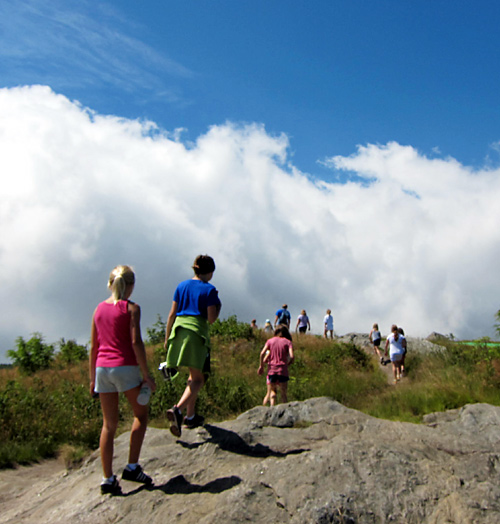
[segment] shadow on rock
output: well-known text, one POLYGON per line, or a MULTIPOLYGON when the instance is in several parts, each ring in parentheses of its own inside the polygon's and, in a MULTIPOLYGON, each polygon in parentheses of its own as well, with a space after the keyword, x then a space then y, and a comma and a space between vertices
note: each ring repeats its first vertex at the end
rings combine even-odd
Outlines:
POLYGON ((299 454, 310 450, 308 449, 301 449, 291 450, 284 452, 275 451, 267 446, 261 444, 251 445, 247 444, 243 438, 235 432, 207 424, 203 428, 209 433, 210 437, 203 442, 195 443, 189 443, 178 441, 180 445, 188 449, 194 449, 208 443, 216 444, 221 450, 253 457, 265 458, 270 457, 277 457, 279 458, 294 454, 299 454))
POLYGON ((152 488, 153 489, 158 489, 169 495, 179 494, 208 493, 217 494, 230 489, 241 483, 241 479, 236 476, 225 477, 216 479, 204 485, 191 484, 182 474, 169 480, 166 484, 152 488))

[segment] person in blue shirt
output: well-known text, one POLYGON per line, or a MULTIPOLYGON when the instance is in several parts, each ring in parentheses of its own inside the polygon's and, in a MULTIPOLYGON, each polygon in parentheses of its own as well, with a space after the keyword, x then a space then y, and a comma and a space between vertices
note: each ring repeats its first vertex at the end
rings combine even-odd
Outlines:
POLYGON ((203 425, 204 421, 203 417, 195 413, 195 406, 198 395, 210 372, 210 349, 209 324, 213 323, 219 316, 221 305, 217 290, 210 282, 215 270, 214 260, 209 255, 199 255, 193 263, 194 277, 179 284, 175 291, 171 309, 168 316, 164 348, 168 351, 166 365, 168 369, 176 369, 182 366, 189 368, 189 375, 186 388, 177 404, 167 411, 167 417, 171 424, 170 429, 173 435, 180 437, 183 423, 188 429, 203 425), (184 419, 182 413, 185 408, 186 415, 184 419))
POLYGON ((290 329, 290 326, 291 316, 287 308, 288 308, 287 304, 283 304, 282 308, 277 311, 276 314, 274 325, 275 329, 278 325, 283 325, 290 329))

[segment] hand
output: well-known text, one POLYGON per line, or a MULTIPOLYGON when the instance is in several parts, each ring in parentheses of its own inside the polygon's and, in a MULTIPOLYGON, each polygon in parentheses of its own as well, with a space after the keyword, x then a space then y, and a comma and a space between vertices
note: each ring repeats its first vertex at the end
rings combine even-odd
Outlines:
POLYGON ((95 380, 94 380, 90 382, 89 391, 90 389, 90 395, 93 397, 95 393, 95 380))
POLYGON ((258 371, 258 375, 262 375, 263 373, 263 367, 261 366, 259 366, 258 371))
POLYGON ((150 375, 146 375, 143 381, 143 385, 145 382, 151 389, 151 391, 155 391, 156 389, 156 385, 154 380, 150 375))

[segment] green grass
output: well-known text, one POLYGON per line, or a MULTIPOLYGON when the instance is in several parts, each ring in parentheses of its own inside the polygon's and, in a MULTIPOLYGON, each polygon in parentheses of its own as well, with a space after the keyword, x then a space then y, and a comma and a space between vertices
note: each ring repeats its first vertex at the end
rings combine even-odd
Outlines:
MULTIPOLYGON (((460 407, 468 403, 484 402, 500 406, 500 348, 481 341, 472 346, 448 341, 442 352, 421 355, 410 352, 407 358, 408 377, 395 387, 388 383, 386 375, 381 371, 375 358, 351 344, 340 344, 315 336, 307 335, 294 338, 295 363, 290 367, 289 400, 302 400, 319 396, 328 396, 350 407, 380 418, 419 423, 425 414, 460 407)), ((68 464, 77 463, 87 450, 97 449, 102 421, 99 402, 91 399, 88 390, 88 364, 84 362, 64 369, 54 368, 38 372, 31 376, 24 376, 12 368, 0 370, 0 468, 20 463, 26 463, 61 454, 68 464)), ((217 326, 218 332, 213 336, 212 365, 213 372, 198 400, 198 411, 206 416, 209 421, 218 421, 235 417, 244 411, 261 404, 266 391, 265 377, 257 374, 260 351, 266 341, 262 336, 242 329, 233 318, 227 325, 217 326)), ((186 375, 182 374, 172 383, 166 382, 156 370, 165 356, 161 345, 147 347, 150 367, 153 371, 158 388, 150 400, 150 425, 157 427, 167 427, 165 413, 179 398, 185 386, 186 375)), ((120 431, 129 430, 132 414, 122 395, 120 406, 120 431)))

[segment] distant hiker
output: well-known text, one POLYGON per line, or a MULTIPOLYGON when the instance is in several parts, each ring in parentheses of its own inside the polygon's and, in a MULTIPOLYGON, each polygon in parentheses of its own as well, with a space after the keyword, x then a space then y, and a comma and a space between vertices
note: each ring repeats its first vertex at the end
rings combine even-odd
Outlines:
POLYGON ((400 334, 396 325, 392 325, 391 329, 391 333, 387 338, 385 348, 385 356, 387 356, 389 345, 390 347, 390 359, 392 363, 394 376, 394 384, 401 378, 401 366, 403 359, 404 352, 406 348, 406 340, 404 336, 400 334))
POLYGON ((209 326, 218 318, 221 307, 217 289, 208 282, 212 279, 215 268, 214 260, 207 255, 199 255, 193 263, 194 277, 179 284, 174 293, 172 305, 167 321, 164 347, 167 351, 166 369, 171 373, 177 374, 177 368, 182 366, 189 367, 189 376, 186 388, 177 404, 167 411, 167 417, 171 424, 170 431, 175 437, 181 437, 182 424, 189 429, 203 425, 205 418, 195 413, 195 405, 199 393, 210 373, 210 349, 209 326), (182 409, 186 409, 186 415, 183 420, 182 409))
MULTIPOLYGON (((404 349, 404 351, 403 356, 401 364, 401 375, 402 377, 405 372, 405 360, 407 352, 407 342, 404 349)), ((401 335, 406 338, 405 335, 404 331, 402 327, 398 327, 398 331, 400 334, 401 335)))
POLYGON ((266 319, 266 321, 263 330, 265 334, 268 338, 272 336, 274 332, 273 326, 272 325, 270 319, 266 319))
POLYGON ((298 328, 299 333, 303 334, 306 333, 307 329, 311 330, 310 322, 305 310, 302 310, 300 315, 298 317, 296 327, 296 332, 298 328))
POLYGON ((132 409, 134 417, 130 438, 128 464, 123 471, 121 479, 142 483, 148 485, 152 484, 152 479, 144 473, 138 463, 141 449, 147 427, 149 394, 156 388, 153 378, 149 374, 144 346, 141 335, 140 324, 140 306, 128 300, 134 290, 135 278, 134 271, 129 267, 124 265, 113 268, 109 278, 108 287, 111 291, 111 297, 98 305, 93 315, 91 333, 91 350, 89 358, 90 380, 90 392, 99 394, 103 417, 103 423, 100 439, 100 448, 103 476, 100 493, 116 495, 121 494, 121 489, 112 466, 115 435, 119 420, 119 392, 124 393, 132 409), (140 404, 139 392, 146 395, 146 405, 140 404))
POLYGON ((276 314, 274 325, 275 329, 278 325, 283 325, 290 329, 291 316, 287 308, 288 308, 287 304, 283 304, 282 308, 277 311, 276 314))
POLYGON ((378 355, 381 364, 385 364, 385 362, 379 349, 381 342, 381 334, 377 323, 374 323, 369 335, 370 342, 372 343, 373 347, 374 353, 378 355))
POLYGON ((333 339, 334 329, 334 324, 333 317, 331 314, 331 310, 327 308, 326 313, 323 323, 324 323, 324 337, 328 339, 328 331, 330 334, 331 339, 333 339))
POLYGON ((274 337, 268 340, 265 345, 260 354, 260 362, 258 370, 258 374, 262 376, 264 363, 267 363, 268 367, 267 377, 266 381, 267 385, 267 392, 263 402, 264 406, 270 401, 270 405, 275 406, 277 399, 277 390, 280 389, 280 399, 282 403, 287 402, 287 384, 289 379, 288 366, 293 362, 294 358, 293 348, 290 333, 286 326, 281 325, 274 331, 274 337))
POLYGON ((250 324, 252 329, 258 329, 257 322, 256 324, 256 319, 253 319, 250 324))

